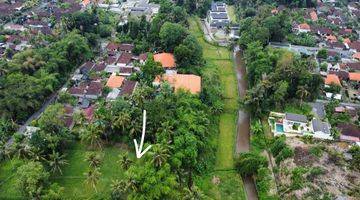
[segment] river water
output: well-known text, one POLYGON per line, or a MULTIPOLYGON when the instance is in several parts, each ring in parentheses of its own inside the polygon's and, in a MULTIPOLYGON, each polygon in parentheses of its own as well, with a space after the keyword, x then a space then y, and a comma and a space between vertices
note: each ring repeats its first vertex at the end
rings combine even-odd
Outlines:
MULTIPOLYGON (((239 109, 238 116, 237 128, 236 147, 236 154, 249 151, 250 147, 250 116, 245 110, 239 109)), ((247 87, 248 87, 247 82, 245 78, 246 70, 244 62, 242 58, 242 54, 239 49, 235 48, 234 55, 236 69, 236 73, 238 84, 238 93, 241 100, 245 96, 247 87)), ((257 200, 258 198, 256 189, 254 181, 252 177, 242 177, 244 185, 248 200, 257 200)))

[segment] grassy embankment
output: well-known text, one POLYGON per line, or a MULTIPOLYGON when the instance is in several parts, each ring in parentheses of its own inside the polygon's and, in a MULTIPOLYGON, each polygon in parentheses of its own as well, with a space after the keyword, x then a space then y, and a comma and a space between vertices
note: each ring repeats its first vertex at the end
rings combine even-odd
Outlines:
POLYGON ((204 70, 216 70, 219 75, 224 97, 224 112, 220 115, 219 124, 219 134, 216 139, 217 143, 217 151, 216 156, 215 171, 209 174, 201 180, 199 180, 199 184, 202 190, 204 190, 206 194, 217 199, 246 199, 242 181, 239 175, 234 170, 234 165, 233 161, 234 155, 236 131, 237 127, 238 98, 237 83, 232 56, 232 52, 227 49, 208 42, 204 39, 204 35, 200 26, 200 22, 198 18, 193 17, 189 19, 190 31, 194 36, 196 36, 203 48, 204 59, 207 61, 204 70), (220 183, 215 185, 212 181, 214 177, 220 178, 220 183))
POLYGON ((231 22, 236 23, 237 21, 235 7, 234 5, 231 5, 227 7, 228 14, 231 22))

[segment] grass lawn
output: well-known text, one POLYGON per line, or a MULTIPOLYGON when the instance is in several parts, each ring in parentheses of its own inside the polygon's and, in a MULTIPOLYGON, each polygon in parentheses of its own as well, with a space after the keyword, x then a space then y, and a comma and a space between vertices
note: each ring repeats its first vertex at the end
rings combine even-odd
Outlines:
POLYGON ((61 186, 65 188, 65 198, 70 199, 78 198, 85 199, 90 199, 104 197, 109 197, 110 193, 110 185, 114 179, 120 179, 124 176, 124 172, 120 166, 117 162, 119 159, 119 155, 125 151, 119 147, 112 146, 104 148, 102 152, 103 154, 103 162, 100 168, 101 176, 100 180, 97 187, 98 193, 95 192, 94 189, 85 183, 84 182, 86 178, 85 177, 84 173, 89 169, 88 164, 84 159, 87 152, 91 152, 86 147, 86 146, 79 143, 75 143, 72 148, 66 151, 67 157, 69 164, 64 167, 63 171, 63 175, 56 177, 52 177, 52 182, 56 182, 61 186))
MULTIPOLYGON (((124 176, 124 172, 117 162, 119 159, 119 155, 125 151, 125 150, 120 147, 113 146, 105 147, 102 152, 104 156, 103 159, 103 163, 100 168, 101 177, 97 187, 98 193, 91 187, 84 182, 86 178, 84 174, 89 168, 88 164, 85 160, 85 154, 91 151, 86 148, 86 146, 76 142, 70 149, 65 152, 67 156, 67 160, 69 164, 63 167, 62 175, 54 177, 55 176, 50 177, 50 182, 59 184, 60 186, 65 188, 64 197, 66 199, 95 199, 109 197, 110 193, 110 186, 113 179, 120 179, 124 176)), ((15 159, 10 161, 5 161, 0 164, 0 199, 21 199, 21 195, 18 190, 14 187, 16 178, 15 175, 17 168, 25 162, 23 161, 15 159)), ((131 158, 135 155, 130 154, 131 158)))
POLYGON ((236 21, 237 23, 237 20, 235 12, 235 6, 233 5, 229 5, 231 6, 227 6, 228 16, 229 14, 230 21, 235 23, 236 21))
POLYGON ((21 199, 21 195, 20 193, 15 186, 16 184, 16 178, 15 174, 17 170, 17 168, 23 164, 23 161, 14 158, 13 160, 9 160, 3 161, 0 164, 0 199, 21 199))
POLYGON ((205 40, 201 29, 197 23, 200 23, 198 18, 193 17, 189 19, 190 31, 194 36, 196 36, 203 48, 204 58, 206 61, 206 65, 204 70, 212 70, 216 69, 219 73, 220 77, 221 86, 224 92, 224 112, 220 115, 219 134, 217 137, 217 148, 215 170, 219 170, 212 173, 196 181, 203 191, 210 196, 216 199, 246 199, 243 185, 240 175, 239 177, 235 171, 228 169, 233 169, 234 165, 233 161, 235 144, 237 118, 238 104, 237 82, 231 52, 225 47, 220 47, 209 43, 205 40), (214 177, 219 177, 219 184, 214 184, 212 181, 214 177))
POLYGON ((311 106, 306 103, 303 103, 302 105, 299 103, 288 103, 285 105, 284 112, 299 114, 306 115, 311 114, 312 110, 311 106))

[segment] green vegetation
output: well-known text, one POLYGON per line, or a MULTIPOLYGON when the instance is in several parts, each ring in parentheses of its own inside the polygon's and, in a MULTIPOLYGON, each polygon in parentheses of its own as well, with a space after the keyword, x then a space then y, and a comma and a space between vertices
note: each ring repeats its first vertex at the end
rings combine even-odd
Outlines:
MULTIPOLYGON (((216 164, 214 169, 221 170, 228 170, 234 168, 233 157, 234 159, 234 148, 236 133, 236 125, 238 104, 237 101, 238 96, 237 91, 236 78, 234 72, 233 63, 231 59, 231 52, 227 49, 210 43, 205 40, 202 32, 199 26, 199 19, 193 17, 189 19, 190 31, 197 39, 202 47, 203 51, 204 59, 206 62, 204 69, 204 73, 208 73, 212 71, 218 74, 223 92, 222 91, 223 97, 224 111, 219 118, 219 135, 216 139, 217 143, 216 164)), ((220 182, 218 186, 211 183, 203 184, 207 181, 210 181, 210 177, 206 180, 201 181, 203 190, 206 191, 217 199, 221 199, 225 197, 236 199, 245 199, 245 195, 242 183, 238 176, 234 176, 234 172, 229 171, 218 172, 214 172, 211 177, 220 177, 220 182), (234 194, 229 197, 232 192, 234 194)))
MULTIPOLYGON (((102 192, 97 194, 94 189, 90 185, 86 184, 84 186, 84 181, 86 180, 86 176, 84 175, 90 167, 88 163, 85 159, 87 153, 92 152, 99 152, 97 151, 89 150, 84 144, 76 143, 69 148, 69 149, 65 151, 66 157, 68 161, 68 165, 63 167, 63 174, 59 176, 55 176, 51 177, 52 181, 58 184, 65 189, 64 196, 69 199, 76 198, 93 198, 110 196, 110 186, 113 180, 119 178, 123 178, 125 171, 121 167, 120 162, 120 155, 127 150, 122 148, 121 149, 121 145, 117 146, 111 146, 107 147, 105 146, 101 153, 103 156, 102 163, 100 167, 101 176, 97 185, 97 190, 102 192)), ((131 155, 132 159, 135 156, 131 155)))
POLYGON ((237 21, 236 10, 234 9, 236 9, 234 5, 229 5, 227 8, 228 14, 231 22, 236 23, 237 21))

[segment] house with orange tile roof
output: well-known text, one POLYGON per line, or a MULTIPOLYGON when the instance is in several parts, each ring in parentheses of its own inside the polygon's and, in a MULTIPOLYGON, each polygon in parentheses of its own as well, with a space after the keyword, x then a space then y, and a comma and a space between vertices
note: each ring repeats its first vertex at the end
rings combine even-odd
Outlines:
POLYGON ((329 85, 333 84, 341 86, 341 84, 340 80, 338 76, 334 74, 328 74, 326 78, 325 79, 325 85, 329 85))
POLYGON ((117 76, 116 74, 112 74, 109 78, 106 84, 106 86, 112 89, 119 88, 121 87, 125 79, 125 77, 121 76, 117 76))
POLYGON ((355 59, 360 60, 360 52, 356 52, 358 53, 353 54, 352 58, 355 59))
POLYGON ((175 91, 179 91, 181 89, 188 91, 193 94, 199 94, 201 91, 201 77, 196 75, 188 74, 176 74, 166 75, 166 74, 161 77, 156 77, 153 83, 153 84, 158 86, 162 82, 166 81, 167 82, 173 87, 175 91))
POLYGON ((162 67, 166 69, 172 69, 176 68, 175 58, 173 54, 169 53, 159 53, 154 55, 154 61, 161 63, 162 67))
POLYGON ((360 73, 358 72, 350 72, 349 75, 349 80, 355 82, 360 82, 360 73))
POLYGON ((311 27, 306 23, 301 23, 303 24, 299 24, 298 27, 298 32, 301 33, 306 33, 311 31, 311 27))

